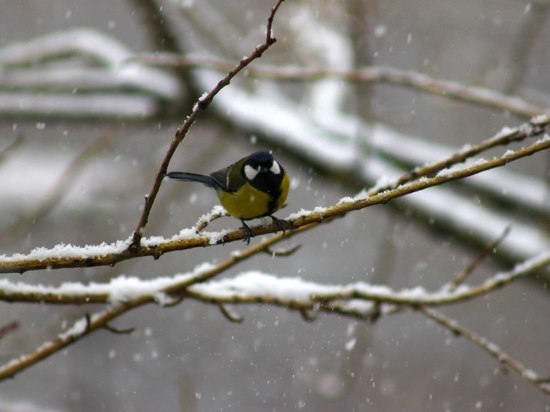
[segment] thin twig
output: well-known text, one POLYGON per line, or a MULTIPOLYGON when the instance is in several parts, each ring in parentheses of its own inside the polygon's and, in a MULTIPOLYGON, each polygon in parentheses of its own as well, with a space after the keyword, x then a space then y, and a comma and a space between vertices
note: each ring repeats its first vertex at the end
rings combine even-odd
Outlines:
MULTIPOLYGON (((306 307, 302 307, 302 308, 297 309, 301 316, 304 321, 308 322, 312 322, 316 320, 317 318, 317 311, 313 311, 313 308, 306 307)), ((292 308, 294 306, 292 305, 283 305, 288 308, 292 308)))
POLYGON ((134 332, 136 328, 132 327, 123 329, 114 327, 108 323, 107 323, 102 327, 105 329, 109 331, 114 334, 130 334, 134 332))
POLYGON ((437 306, 446 305, 450 303, 463 302, 485 294, 489 291, 493 291, 501 288, 510 283, 544 268, 550 265, 550 251, 546 251, 527 261, 522 264, 518 264, 511 271, 497 275, 488 279, 479 286, 466 288, 454 292, 448 293, 444 289, 439 293, 429 294, 422 296, 418 296, 414 293, 391 294, 360 288, 353 288, 335 293, 331 292, 325 293, 321 293, 311 296, 311 299, 318 302, 324 302, 338 300, 352 300, 359 299, 399 305, 414 305, 437 306))
POLYGON ((456 274, 453 278, 449 283, 449 290, 454 290, 458 286, 464 283, 467 278, 482 262, 489 254, 494 252, 495 248, 503 241, 510 232, 512 226, 507 226, 499 237, 492 242, 483 249, 480 254, 473 259, 463 270, 456 274))
POLYGON ((19 134, 14 138, 14 140, 0 150, 0 163, 6 159, 7 159, 10 153, 12 152, 22 144, 24 139, 23 140, 23 135, 19 134))
POLYGON ((196 233, 200 233, 200 232, 204 231, 209 224, 216 220, 220 218, 228 215, 227 211, 220 205, 216 205, 210 212, 200 217, 195 224, 195 229, 196 233))
POLYGON ((530 369, 506 353, 499 347, 485 338, 467 329, 460 325, 455 321, 434 310, 423 307, 419 307, 417 310, 440 325, 445 327, 456 335, 464 337, 476 345, 484 350, 496 359, 502 364, 509 367, 520 374, 522 378, 533 384, 545 393, 550 395, 550 385, 545 383, 545 379, 540 377, 536 372, 530 369))
POLYGON ((152 188, 145 197, 145 202, 142 213, 132 236, 132 241, 127 250, 136 250, 141 248, 140 242, 152 208, 171 159, 180 143, 185 137, 188 131, 196 120, 201 112, 207 109, 217 94, 230 83, 233 78, 251 63, 262 56, 264 52, 272 46, 277 41, 272 32, 272 26, 275 15, 279 7, 284 0, 278 0, 276 4, 272 9, 268 18, 266 39, 264 43, 256 47, 252 53, 247 57, 243 58, 238 64, 223 77, 211 91, 200 97, 189 115, 176 131, 175 135, 167 151, 155 178, 152 188))
MULTIPOLYGON (((218 296, 190 289, 191 286, 208 280, 245 259, 249 258, 292 234, 288 232, 284 234, 278 234, 229 258, 212 268, 202 271, 170 285, 158 292, 136 296, 126 301, 114 304, 104 311, 77 322, 70 330, 59 335, 57 339, 41 345, 32 353, 19 357, 0 368, 0 381, 9 378, 53 354, 78 341, 85 336, 101 328, 109 328, 109 324, 112 320, 133 309, 158 300, 159 293, 171 296, 183 296, 218 305, 233 304, 263 304, 280 306, 298 311, 309 320, 312 311, 321 311, 361 319, 375 319, 381 314, 376 302, 382 303, 386 302, 417 307, 427 304, 439 304, 452 303, 451 294, 447 298, 435 296, 423 299, 405 295, 365 293, 363 288, 347 293, 335 293, 323 296, 312 296, 303 300, 283 298, 269 295, 259 296, 248 294, 239 294, 236 290, 233 295, 224 292, 218 296), (373 300, 375 304, 374 309, 371 302, 361 302, 357 299, 373 300)), ((499 288, 525 275, 542 266, 550 263, 550 253, 519 265, 512 271, 507 274, 498 274, 470 292, 455 293, 455 298, 464 299, 482 295, 499 288)), ((89 302, 93 301, 92 294, 88 294, 89 302)), ((390 305, 390 313, 396 313, 392 309, 395 305, 390 305)))
POLYGON ((218 307, 225 318, 227 318, 230 322, 235 323, 241 323, 244 321, 244 317, 231 313, 223 303, 218 303, 218 307))
POLYGON ((286 257, 291 256, 299 250, 302 246, 303 245, 295 245, 295 246, 285 249, 283 249, 273 250, 269 248, 265 250, 265 253, 273 257, 286 257))
POLYGON ((0 328, 0 339, 4 338, 6 335, 15 330, 18 329, 19 325, 19 322, 15 321, 13 321, 1 327, 0 328))
POLYGON ((500 146, 504 146, 514 142, 520 142, 528 138, 543 134, 546 129, 550 124, 550 116, 537 116, 518 127, 502 132, 475 145, 469 145, 446 158, 441 160, 417 167, 409 173, 405 174, 395 181, 382 187, 377 187, 370 191, 369 194, 376 193, 391 189, 418 179, 422 177, 432 176, 444 169, 463 162, 490 149, 500 146))

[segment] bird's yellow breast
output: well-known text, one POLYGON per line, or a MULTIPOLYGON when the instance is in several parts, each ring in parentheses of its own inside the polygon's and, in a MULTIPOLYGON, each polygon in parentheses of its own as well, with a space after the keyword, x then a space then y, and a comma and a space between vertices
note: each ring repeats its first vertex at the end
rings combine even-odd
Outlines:
POLYGON ((289 186, 289 176, 285 174, 281 183, 281 192, 277 199, 273 199, 268 193, 259 190, 249 184, 245 184, 234 192, 226 192, 222 190, 217 190, 217 194, 220 202, 230 215, 242 219, 252 219, 273 213, 284 205, 288 194, 289 186))

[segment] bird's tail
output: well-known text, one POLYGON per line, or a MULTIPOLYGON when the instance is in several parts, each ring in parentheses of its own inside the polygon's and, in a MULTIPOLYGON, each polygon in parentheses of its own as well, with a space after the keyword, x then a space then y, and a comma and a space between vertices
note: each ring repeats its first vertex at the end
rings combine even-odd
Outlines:
POLYGON ((180 172, 170 172, 166 174, 169 178, 177 180, 192 181, 201 183, 208 187, 215 188, 219 187, 218 183, 211 177, 209 176, 192 173, 180 172))

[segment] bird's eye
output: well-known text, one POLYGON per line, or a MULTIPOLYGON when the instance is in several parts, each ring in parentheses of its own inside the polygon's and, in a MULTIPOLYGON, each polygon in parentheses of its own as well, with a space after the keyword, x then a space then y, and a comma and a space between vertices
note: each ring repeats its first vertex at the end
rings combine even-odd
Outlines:
POLYGON ((244 169, 244 173, 247 179, 250 181, 254 180, 254 179, 257 175, 259 172, 260 171, 256 169, 249 165, 245 165, 244 169))
POLYGON ((273 174, 277 175, 281 172, 279 164, 274 160, 273 161, 271 168, 269 169, 273 174))

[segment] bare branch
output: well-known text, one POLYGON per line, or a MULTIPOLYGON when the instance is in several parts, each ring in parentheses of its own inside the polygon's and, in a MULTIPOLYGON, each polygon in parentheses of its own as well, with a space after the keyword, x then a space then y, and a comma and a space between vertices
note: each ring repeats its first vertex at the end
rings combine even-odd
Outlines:
MULTIPOLYGON (((418 295, 416 291, 395 292, 361 283, 347 286, 328 287, 311 283, 302 283, 301 290, 305 287, 311 288, 311 293, 302 293, 303 297, 288 298, 286 294, 281 295, 253 293, 255 286, 250 290, 245 289, 251 285, 246 282, 231 284, 226 280, 205 284, 201 284, 241 261, 261 252, 275 243, 292 234, 288 233, 274 236, 227 259, 214 267, 200 271, 191 275, 180 275, 165 283, 160 291, 150 287, 136 288, 146 292, 130 294, 126 300, 117 300, 111 307, 93 316, 88 315, 82 320, 78 322, 68 331, 59 335, 57 339, 42 345, 32 353, 18 358, 0 368, 0 380, 10 377, 56 352, 74 343, 97 329, 104 328, 113 331, 109 324, 112 320, 137 307, 156 301, 160 293, 173 296, 182 296, 218 305, 223 313, 225 304, 260 304, 280 306, 298 311, 307 319, 312 319, 311 311, 319 311, 357 318, 375 320, 383 313, 380 308, 380 304, 390 304, 388 313, 395 313, 394 307, 403 305, 417 307, 428 305, 444 305, 463 301, 492 292, 550 263, 550 253, 542 254, 517 266, 510 272, 497 274, 476 288, 466 288, 450 293, 444 291, 431 294, 418 295), (219 285, 222 281, 225 289, 219 285), (324 288, 325 293, 318 292, 324 288)), ((83 291, 81 303, 96 302, 105 297, 102 293, 96 295, 81 285, 83 291)), ((294 288, 297 280, 293 278, 276 278, 282 287, 287 282, 286 288, 294 288)), ((56 303, 62 303, 63 291, 46 291, 49 297, 58 295, 56 303)), ((47 288, 36 287, 42 291, 34 291, 37 297, 47 288)), ((4 280, 2 294, 9 294, 4 280)), ((271 284, 274 280, 264 274, 265 279, 271 284)), ((239 319, 227 313, 223 314, 234 320, 239 319)), ((78 294, 73 293, 72 300, 76 301, 78 294)), ((110 293, 104 303, 110 302, 110 293)), ((25 291, 17 292, 24 295, 25 291)))
POLYGON ((123 329, 119 328, 117 328, 107 323, 102 327, 114 334, 130 334, 134 332, 136 328, 132 327, 123 329))
POLYGON ((244 321, 244 317, 231 313, 223 303, 219 303, 218 306, 221 312, 230 322, 235 323, 241 323, 244 321))
POLYGON ((469 145, 447 158, 425 165, 417 167, 411 172, 403 176, 391 184, 376 189, 373 193, 391 189, 420 178, 433 175, 444 169, 465 161, 470 158, 495 147, 508 145, 513 142, 519 142, 531 137, 539 135, 543 133, 550 123, 550 116, 538 116, 533 118, 527 123, 520 126, 498 134, 475 145, 469 145))
POLYGON ((4 338, 6 335, 15 330, 18 329, 19 325, 20 324, 16 321, 13 321, 1 327, 0 328, 0 339, 4 338))
POLYGON ((273 257, 286 257, 291 256, 296 252, 303 246, 301 245, 296 245, 294 246, 286 249, 272 250, 269 248, 265 250, 265 253, 273 257))
POLYGON ((542 269, 550 264, 550 250, 515 266, 511 271, 498 274, 490 278, 477 287, 469 287, 457 290, 453 292, 445 292, 445 288, 439 293, 418 296, 415 291, 394 294, 361 288, 351 288, 334 294, 331 290, 327 293, 318 293, 311 296, 312 301, 325 302, 337 300, 349 300, 360 299, 399 305, 426 306, 437 306, 470 300, 491 291, 499 289, 512 282, 520 278, 542 269))
POLYGON ((104 328, 113 319, 132 308, 147 303, 140 300, 136 300, 130 303, 125 303, 114 306, 93 316, 88 315, 78 321, 69 329, 61 334, 55 339, 42 344, 38 349, 29 354, 21 356, 14 360, 0 367, 0 381, 12 378, 17 374, 43 360, 68 346, 77 342, 86 336, 99 329, 104 328))
MULTIPOLYGON (((312 322, 316 320, 317 318, 317 316, 316 316, 318 312, 313 312, 312 310, 305 308, 300 308, 298 310, 303 320, 307 322, 312 322)), ((290 307, 292 306, 288 306, 286 307, 290 307)))
POLYGON ((496 359, 502 364, 509 367, 520 374, 522 378, 533 384, 545 393, 550 395, 550 385, 546 384, 544 378, 540 378, 538 374, 507 354, 499 347, 495 344, 458 324, 457 322, 448 318, 435 310, 422 307, 416 309, 426 316, 449 330, 458 336, 462 336, 484 350, 496 359))
POLYGON ((449 290, 454 290, 458 286, 464 283, 467 278, 479 265, 489 254, 493 252, 498 245, 503 241, 510 232, 512 226, 507 226, 504 230, 502 234, 490 244, 486 246, 478 256, 474 259, 461 271, 455 275, 449 284, 449 290))

